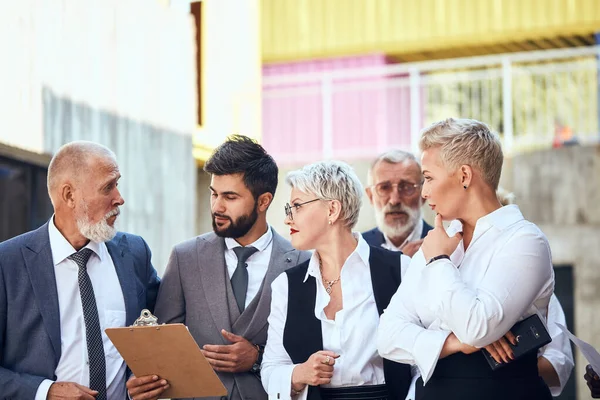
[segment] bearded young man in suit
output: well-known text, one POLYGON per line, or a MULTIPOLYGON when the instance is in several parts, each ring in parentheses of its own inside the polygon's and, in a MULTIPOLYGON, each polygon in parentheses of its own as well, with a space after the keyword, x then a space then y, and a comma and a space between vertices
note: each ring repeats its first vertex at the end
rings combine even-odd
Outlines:
POLYGON ((424 202, 421 196, 421 191, 423 178, 419 163, 411 153, 399 150, 390 150, 376 158, 372 164, 368 174, 368 184, 366 192, 370 202, 374 208, 377 227, 362 234, 363 238, 372 246, 381 247, 394 251, 401 251, 411 258, 421 246, 423 239, 432 228, 422 218, 421 208, 424 202))
POLYGON ((228 391, 228 400, 267 400, 259 375, 262 354, 267 336, 267 318, 270 312, 271 294, 271 283, 280 273, 308 259, 309 253, 297 251, 267 223, 266 212, 272 201, 278 182, 278 169, 272 157, 255 141, 245 136, 234 135, 217 148, 203 169, 211 175, 210 191, 213 232, 207 233, 177 245, 173 250, 160 289, 155 313, 160 322, 185 324, 228 391))
MULTIPOLYGON (((141 237, 116 231, 114 225, 124 201, 117 187, 120 174, 114 153, 104 146, 89 142, 72 142, 60 148, 51 161, 48 170, 48 190, 54 210, 54 216, 41 227, 0 244, 0 399, 126 399, 126 365, 104 332, 104 328, 130 326, 144 308, 153 309, 160 281, 151 263, 151 256, 147 245, 141 237)), ((159 387, 152 395, 158 395, 163 389, 159 387)))

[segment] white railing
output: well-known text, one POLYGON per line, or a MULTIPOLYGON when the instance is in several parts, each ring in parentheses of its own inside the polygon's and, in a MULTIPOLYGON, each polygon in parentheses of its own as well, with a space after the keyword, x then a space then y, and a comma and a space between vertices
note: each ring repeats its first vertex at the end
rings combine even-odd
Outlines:
POLYGON ((452 116, 478 119, 487 123, 500 134, 507 154, 537 148, 551 147, 557 141, 570 139, 579 143, 595 143, 600 141, 599 118, 599 62, 600 46, 541 51, 350 69, 345 69, 295 75, 267 76, 263 81, 264 141, 279 160, 286 162, 307 162, 317 158, 366 158, 390 147, 399 147, 415 151, 420 130, 433 122, 452 116), (317 141, 317 145, 310 148, 301 145, 302 140, 317 141))

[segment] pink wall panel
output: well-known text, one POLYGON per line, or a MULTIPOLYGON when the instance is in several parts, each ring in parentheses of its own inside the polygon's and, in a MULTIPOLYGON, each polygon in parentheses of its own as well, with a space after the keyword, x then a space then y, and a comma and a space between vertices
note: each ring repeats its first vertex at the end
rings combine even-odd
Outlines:
MULTIPOLYGON (((267 149, 280 163, 287 164, 309 163, 323 158, 323 101, 320 81, 297 84, 269 84, 267 78, 284 75, 303 75, 309 73, 383 66, 390 62, 382 55, 364 56, 263 66, 263 75, 266 79, 263 92, 263 143, 267 149)), ((331 115, 333 148, 331 153, 334 158, 349 160, 353 159, 370 158, 391 147, 410 148, 410 90, 407 83, 408 77, 370 76, 366 78, 356 78, 336 80, 332 84, 331 115)))

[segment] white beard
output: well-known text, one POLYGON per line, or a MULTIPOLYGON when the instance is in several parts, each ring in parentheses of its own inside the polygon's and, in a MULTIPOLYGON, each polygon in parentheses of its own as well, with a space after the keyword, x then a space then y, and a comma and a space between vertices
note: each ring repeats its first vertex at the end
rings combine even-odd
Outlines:
POLYGON ((82 206, 83 216, 76 219, 77 225, 80 232, 83 236, 92 241, 98 243, 107 242, 114 238, 117 232, 116 226, 110 226, 107 221, 111 217, 119 214, 120 212, 118 208, 106 214, 102 220, 96 223, 91 223, 89 217, 87 203, 82 200, 82 206))
POLYGON ((409 235, 414 229, 422 215, 421 209, 419 208, 415 210, 404 205, 403 203, 398 206, 392 207, 387 205, 381 209, 375 208, 375 217, 377 226, 381 232, 385 234, 389 238, 395 238, 409 235), (396 225, 388 225, 385 220, 386 212, 399 211, 406 213, 408 217, 406 224, 397 223, 396 225))

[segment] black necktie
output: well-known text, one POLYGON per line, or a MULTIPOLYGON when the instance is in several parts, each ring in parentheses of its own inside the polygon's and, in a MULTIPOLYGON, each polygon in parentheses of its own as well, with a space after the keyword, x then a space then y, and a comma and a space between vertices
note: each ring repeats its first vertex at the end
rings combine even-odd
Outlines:
POLYGON ((233 291, 240 313, 245 309, 246 295, 248 284, 248 273, 246 260, 259 249, 251 246, 245 247, 238 246, 233 249, 238 259, 237 267, 231 279, 231 283, 233 291))
POLYGON ((82 306, 86 331, 86 336, 89 364, 90 388, 99 392, 97 400, 107 400, 106 387, 106 363, 96 301, 92 284, 86 268, 87 263, 92 253, 89 248, 84 248, 79 251, 68 258, 75 261, 78 266, 78 279, 82 306))

